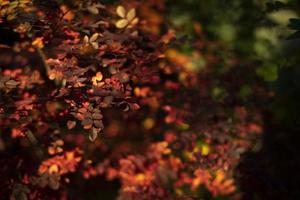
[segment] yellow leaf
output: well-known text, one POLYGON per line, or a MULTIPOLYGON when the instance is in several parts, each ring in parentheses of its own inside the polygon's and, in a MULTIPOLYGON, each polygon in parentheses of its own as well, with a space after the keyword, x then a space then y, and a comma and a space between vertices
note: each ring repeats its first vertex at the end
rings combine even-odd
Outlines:
POLYGON ((31 1, 29 0, 21 0, 18 2, 23 3, 29 3, 31 1))
POLYGON ((49 173, 51 174, 59 172, 57 171, 59 170, 57 165, 55 164, 51 165, 49 168, 49 173))
POLYGON ((75 156, 74 157, 74 152, 66 152, 66 156, 65 154, 66 158, 66 160, 71 161, 69 160, 73 160, 75 156))
POLYGON ((96 42, 92 42, 91 45, 93 48, 93 49, 97 50, 99 47, 98 43, 96 42))
POLYGON ((115 25, 116 25, 116 27, 120 29, 125 28, 128 24, 128 20, 124 19, 120 19, 122 20, 117 21, 115 25))
POLYGON ((43 41, 43 37, 39 37, 35 39, 32 43, 32 45, 38 48, 43 48, 44 46, 43 41))
POLYGON ((103 79, 103 76, 101 72, 97 72, 95 78, 95 80, 100 81, 103 79))
POLYGON ((88 36, 84 36, 83 41, 86 45, 89 41, 89 40, 88 36))
POLYGON ((131 23, 132 26, 136 25, 139 21, 139 20, 140 19, 136 18, 132 20, 131 23))
POLYGON ((203 144, 201 151, 202 149, 201 153, 203 156, 207 156, 209 154, 210 150, 210 149, 209 145, 205 144, 204 146, 203 144))
POLYGON ((9 1, 3 1, 1 0, 0 2, 0 6, 4 6, 10 3, 9 1))
POLYGON ((216 172, 216 176, 215 181, 219 183, 221 183, 225 178, 225 173, 221 170, 219 170, 216 172))
POLYGON ((152 119, 154 118, 146 118, 143 122, 143 127, 147 130, 149 130, 154 127, 155 123, 156 122, 152 119))
POLYGON ((99 35, 98 33, 94 33, 90 39, 90 42, 93 42, 97 40, 99 35))
POLYGON ((144 181, 146 177, 145 176, 144 174, 140 173, 135 176, 135 177, 138 182, 140 182, 144 181))
POLYGON ((91 13, 95 15, 99 14, 99 11, 97 7, 93 6, 89 6, 88 8, 87 6, 87 10, 91 13))
POLYGON ((99 83, 103 78, 103 76, 101 72, 97 72, 95 76, 93 77, 92 78, 93 85, 97 86, 98 85, 98 81, 99 83))
POLYGON ((69 21, 73 19, 75 15, 74 16, 74 12, 71 11, 70 8, 65 5, 61 5, 60 8, 62 12, 62 13, 66 13, 63 15, 63 19, 67 20, 69 21))
POLYGON ((130 21, 134 19, 136 15, 136 11, 134 8, 132 9, 128 12, 126 17, 128 21, 130 21))
POLYGON ((51 80, 54 80, 56 77, 57 76, 53 73, 52 72, 49 76, 50 81, 51 80))
POLYGON ((118 6, 116 10, 116 12, 118 15, 119 16, 122 18, 125 18, 126 12, 125 8, 122 6, 118 6))

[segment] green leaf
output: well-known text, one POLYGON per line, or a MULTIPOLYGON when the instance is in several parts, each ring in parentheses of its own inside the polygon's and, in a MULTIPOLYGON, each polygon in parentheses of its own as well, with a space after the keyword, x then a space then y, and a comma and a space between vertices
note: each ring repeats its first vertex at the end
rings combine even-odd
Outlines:
POLYGON ((266 81, 268 82, 272 82, 276 80, 278 76, 278 69, 276 65, 271 64, 267 64, 261 67, 257 68, 256 73, 256 74, 262 78, 266 81))

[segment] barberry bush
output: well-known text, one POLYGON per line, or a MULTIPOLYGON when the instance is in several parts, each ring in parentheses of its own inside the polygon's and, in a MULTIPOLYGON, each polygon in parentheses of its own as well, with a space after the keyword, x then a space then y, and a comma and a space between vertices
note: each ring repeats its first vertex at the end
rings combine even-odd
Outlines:
MULTIPOLYGON (((236 177, 235 170, 243 152, 259 150, 262 131, 262 107, 274 94, 268 90, 263 80, 272 81, 277 78, 277 68, 267 63, 269 56, 265 63, 247 62, 248 57, 240 55, 230 43, 234 35, 229 24, 217 25, 226 32, 223 39, 212 36, 209 31, 218 32, 214 29, 206 30, 206 21, 202 24, 191 16, 183 18, 173 1, 158 0, 138 1, 133 0, 120 2, 68 0, 0 0, 0 7, 0 198, 16 200, 55 199, 116 199, 120 200, 185 199, 241 199, 242 195, 236 177)), ((260 38, 256 40, 259 49, 263 47, 260 38)), ((259 50, 250 53, 256 56, 265 49, 259 50)))

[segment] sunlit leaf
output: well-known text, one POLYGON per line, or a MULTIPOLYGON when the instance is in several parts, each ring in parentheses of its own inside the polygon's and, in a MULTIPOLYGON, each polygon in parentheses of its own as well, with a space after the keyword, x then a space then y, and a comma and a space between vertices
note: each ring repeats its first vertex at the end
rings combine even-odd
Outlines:
POLYGON ((116 23, 116 27, 120 29, 125 28, 128 24, 128 20, 126 19, 120 19, 122 20, 118 20, 116 23))
POLYGON ((95 50, 99 48, 99 46, 97 42, 92 42, 91 44, 92 46, 95 50))
POLYGON ((204 144, 201 149, 201 154, 204 156, 208 155, 210 151, 210 147, 206 144, 204 144))
POLYGON ((83 39, 84 44, 85 43, 88 43, 89 41, 89 40, 88 36, 85 35, 83 39))
POLYGON ((118 6, 116 10, 116 12, 118 15, 119 16, 123 18, 125 18, 126 12, 125 8, 122 6, 118 6))
POLYGON ((95 42, 98 38, 99 34, 97 33, 95 33, 91 36, 90 41, 91 42, 95 42))
POLYGON ((17 81, 13 80, 10 80, 6 82, 5 85, 9 87, 14 87, 18 85, 19 83, 17 81))
POLYGON ((131 22, 131 25, 136 25, 139 21, 139 19, 138 18, 134 18, 131 22))
POLYGON ((126 17, 128 21, 130 21, 134 19, 136 15, 136 11, 134 8, 132 9, 128 12, 126 17))
POLYGON ((92 78, 93 85, 97 86, 98 82, 100 82, 103 78, 103 76, 101 72, 97 72, 95 76, 93 77, 92 78))
POLYGON ((87 10, 91 13, 95 15, 99 14, 99 11, 97 7, 93 6, 89 6, 88 8, 87 6, 87 10))

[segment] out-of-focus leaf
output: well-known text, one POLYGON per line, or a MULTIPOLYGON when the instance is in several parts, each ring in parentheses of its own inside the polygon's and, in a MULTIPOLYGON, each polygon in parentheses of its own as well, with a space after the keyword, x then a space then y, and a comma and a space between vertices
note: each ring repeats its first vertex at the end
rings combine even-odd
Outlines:
POLYGON ((81 123, 83 126, 92 125, 93 123, 94 122, 90 119, 86 119, 81 122, 81 123))
POLYGON ((280 11, 275 11, 269 14, 268 17, 269 19, 278 24, 281 25, 285 26, 288 25, 289 21, 289 19, 293 18, 297 18, 298 16, 296 12, 291 10, 278 10, 280 11))
POLYGON ((93 6, 89 6, 88 8, 87 6, 87 10, 91 13, 95 15, 99 14, 99 11, 97 7, 93 6))
POLYGON ((5 85, 9 88, 15 88, 19 83, 17 81, 13 80, 10 80, 6 82, 5 85))
POLYGON ((225 89, 220 87, 214 87, 212 91, 212 96, 215 101, 222 101, 227 95, 227 93, 225 89))
POLYGON ((67 122, 67 126, 69 130, 74 128, 76 125, 76 121, 72 121, 70 120, 67 122))
POLYGON ((91 43, 92 46, 95 50, 99 48, 99 47, 98 43, 94 42, 91 43))
POLYGON ((239 95, 241 98, 245 98, 251 95, 252 94, 252 90, 250 86, 248 85, 243 85, 240 90, 239 93, 239 95))
POLYGON ((262 78, 266 81, 268 82, 272 82, 276 80, 278 76, 278 70, 276 65, 270 64, 265 64, 264 66, 260 67, 256 70, 256 74, 262 78))
POLYGON ((98 136, 98 132, 96 128, 94 128, 90 131, 89 138, 92 142, 96 140, 98 136))

